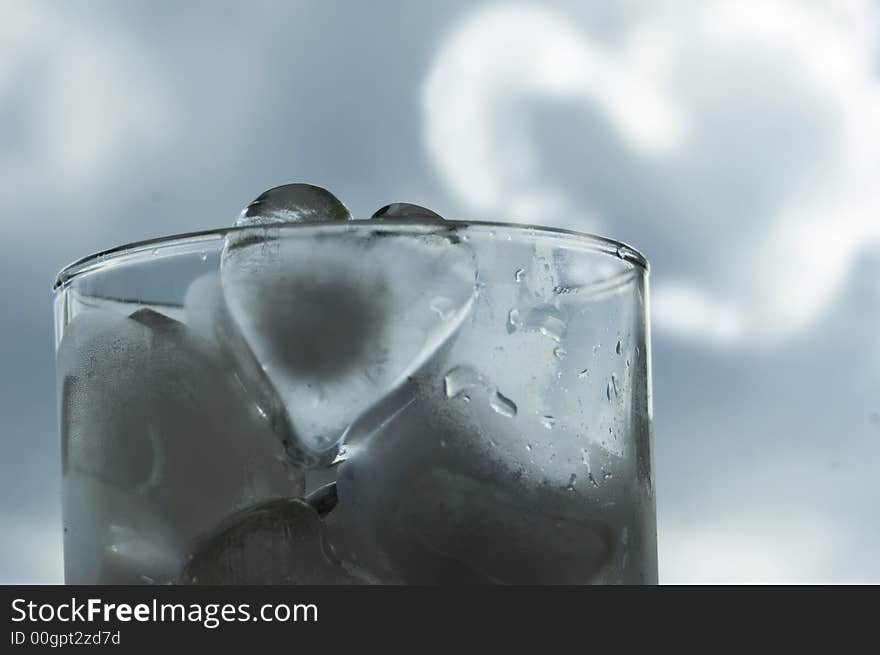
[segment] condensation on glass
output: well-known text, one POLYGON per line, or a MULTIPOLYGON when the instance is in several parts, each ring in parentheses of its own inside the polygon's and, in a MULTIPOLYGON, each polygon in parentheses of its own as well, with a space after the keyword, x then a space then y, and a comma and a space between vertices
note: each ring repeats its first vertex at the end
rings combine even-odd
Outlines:
POLYGON ((65 574, 67 583, 438 584, 461 583, 657 583, 655 508, 651 464, 651 402, 646 262, 636 251, 606 239, 546 229, 485 223, 374 220, 332 225, 301 224, 221 230, 140 243, 88 258, 65 269, 56 281, 55 314, 63 483, 65 574))

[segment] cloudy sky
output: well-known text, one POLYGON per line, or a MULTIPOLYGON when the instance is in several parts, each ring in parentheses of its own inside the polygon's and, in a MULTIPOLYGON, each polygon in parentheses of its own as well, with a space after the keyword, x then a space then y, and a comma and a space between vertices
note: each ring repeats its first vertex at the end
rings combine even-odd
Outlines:
POLYGON ((662 581, 880 582, 877 463, 880 459, 880 248, 880 51, 880 5, 871 2, 793 1, 469 3, 341 2, 44 2, 0 0, 0 204, 5 248, 0 277, 6 309, 0 321, 2 448, 0 459, 0 583, 61 581, 59 476, 52 345, 51 279, 60 267, 83 254, 140 238, 230 224, 242 205, 266 188, 290 181, 309 181, 330 188, 360 216, 397 199, 420 202, 450 217, 532 222, 593 231, 634 244, 652 260, 655 445, 662 581))

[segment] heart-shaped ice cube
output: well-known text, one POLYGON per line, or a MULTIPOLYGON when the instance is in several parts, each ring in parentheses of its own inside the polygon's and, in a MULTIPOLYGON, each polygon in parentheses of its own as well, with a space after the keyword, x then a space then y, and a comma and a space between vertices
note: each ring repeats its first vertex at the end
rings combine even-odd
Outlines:
POLYGON ((220 265, 225 303, 252 355, 241 353, 243 359, 254 358, 279 395, 293 430, 291 454, 306 465, 333 460, 344 431, 353 421, 400 385, 452 336, 468 314, 475 295, 476 266, 472 252, 463 243, 452 244, 438 231, 425 230, 402 234, 393 231, 354 229, 327 235, 292 229, 255 230, 253 235, 238 233, 228 242, 220 265))

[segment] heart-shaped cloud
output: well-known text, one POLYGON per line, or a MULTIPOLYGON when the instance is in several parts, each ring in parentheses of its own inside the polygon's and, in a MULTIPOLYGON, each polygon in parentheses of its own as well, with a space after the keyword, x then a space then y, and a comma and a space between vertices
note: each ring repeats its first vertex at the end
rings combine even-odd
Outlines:
POLYGON ((767 344, 808 326, 835 297, 859 248, 880 234, 871 215, 877 212, 880 169, 880 93, 873 56, 876 9, 868 3, 738 2, 724 0, 698 4, 660 3, 616 6, 578 16, 582 29, 561 12, 528 5, 495 5, 468 16, 439 49, 422 90, 426 147, 445 183, 475 218, 496 218, 598 231, 642 246, 654 264, 653 320, 660 330, 717 344, 767 344))

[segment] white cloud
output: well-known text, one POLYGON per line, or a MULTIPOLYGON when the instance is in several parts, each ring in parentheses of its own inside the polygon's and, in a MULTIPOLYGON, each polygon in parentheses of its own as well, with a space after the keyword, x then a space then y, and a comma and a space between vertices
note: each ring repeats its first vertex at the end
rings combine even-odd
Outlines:
POLYGON ((0 198, 8 208, 13 198, 34 200, 50 192, 70 198, 86 196, 107 182, 107 177, 124 159, 155 152, 173 142, 178 124, 176 109, 169 92, 150 55, 131 35, 106 24, 104 18, 86 21, 70 13, 64 5, 14 2, 0 4, 0 116, 14 117, 6 121, 6 136, 15 140, 11 143, 0 142, 0 198))
POLYGON ((662 92, 659 72, 637 66, 645 55, 643 39, 633 42, 632 54, 622 57, 595 46, 574 28, 552 12, 527 5, 495 7, 471 17, 459 30, 453 33, 435 59, 434 66, 425 84, 423 101, 426 123, 425 141, 441 173, 454 191, 477 211, 502 211, 523 202, 523 196, 548 194, 540 179, 538 152, 518 118, 531 97, 570 98, 600 105, 622 137, 638 151, 653 152, 672 148, 685 132, 685 118, 668 94, 662 92))
POLYGON ((659 324, 682 335, 697 337, 701 337, 719 345, 731 344, 740 339, 743 331, 743 318, 736 309, 713 299, 710 295, 687 284, 668 282, 652 294, 652 318, 659 324))
POLYGON ((842 287, 857 249, 879 237, 880 165, 880 88, 874 70, 877 11, 869 2, 775 2, 717 0, 701 4, 661 3, 622 5, 623 32, 601 38, 560 12, 530 5, 495 5, 468 16, 439 49, 423 89, 426 147, 443 179, 473 215, 596 230, 615 236, 628 235, 665 264, 654 268, 655 326, 665 333, 722 344, 767 344, 810 325, 842 287), (543 139, 535 113, 555 104, 570 110, 554 129, 569 136, 577 155, 543 139))
POLYGON ((0 542, 0 579, 5 584, 57 584, 63 582, 62 527, 59 517, 44 518, 12 515, 4 517, 3 524, 4 537, 0 542))
POLYGON ((820 577, 839 546, 834 530, 809 520, 763 520, 752 517, 727 516, 725 520, 707 520, 699 524, 670 526, 670 530, 662 532, 660 541, 661 583, 668 584, 764 584, 819 583, 828 581, 820 577))

